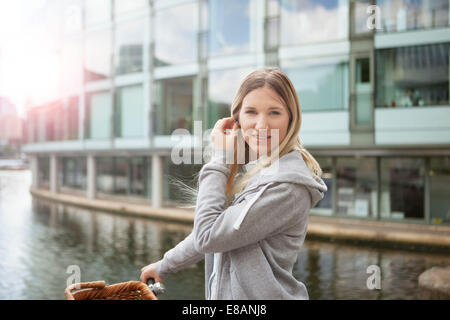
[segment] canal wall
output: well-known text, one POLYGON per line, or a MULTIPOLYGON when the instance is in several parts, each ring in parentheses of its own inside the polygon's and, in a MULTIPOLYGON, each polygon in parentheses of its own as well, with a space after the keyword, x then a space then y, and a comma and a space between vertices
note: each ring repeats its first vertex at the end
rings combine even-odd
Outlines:
MULTIPOLYGON (((365 243, 378 245, 387 245, 396 247, 434 249, 450 253, 450 226, 443 226, 420 224, 415 223, 378 221, 349 218, 326 217, 310 215, 307 234, 307 238, 322 238, 365 243)), ((33 196, 66 204, 96 210, 107 211, 127 215, 145 217, 192 224, 194 219, 194 210, 174 207, 168 208, 155 208, 150 205, 103 199, 90 199, 78 195, 55 193, 46 190, 38 189, 31 187, 30 191, 33 196)))

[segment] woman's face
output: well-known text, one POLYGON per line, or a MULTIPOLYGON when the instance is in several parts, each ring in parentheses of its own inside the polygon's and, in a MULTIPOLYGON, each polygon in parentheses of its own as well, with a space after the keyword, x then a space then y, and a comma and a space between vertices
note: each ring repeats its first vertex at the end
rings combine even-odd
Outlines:
POLYGON ((239 115, 239 123, 241 127, 243 136, 250 148, 258 157, 265 154, 270 156, 270 151, 284 140, 287 132, 289 121, 289 112, 281 97, 272 89, 266 86, 253 90, 244 97, 239 115), (275 138, 278 132, 278 139, 275 138))

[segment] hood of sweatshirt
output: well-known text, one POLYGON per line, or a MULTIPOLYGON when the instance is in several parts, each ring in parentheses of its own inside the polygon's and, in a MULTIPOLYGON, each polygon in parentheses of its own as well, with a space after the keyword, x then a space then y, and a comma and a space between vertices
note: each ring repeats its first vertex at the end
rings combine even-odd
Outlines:
MULTIPOLYGON (((306 187, 310 194, 312 202, 310 207, 314 207, 319 201, 323 199, 324 195, 327 190, 327 186, 320 177, 311 173, 299 151, 295 150, 282 156, 269 166, 263 169, 249 181, 245 189, 249 190, 250 189, 273 182, 288 182, 302 185, 306 187)), ((243 171, 246 171, 255 164, 260 160, 255 160, 243 166, 243 171)))

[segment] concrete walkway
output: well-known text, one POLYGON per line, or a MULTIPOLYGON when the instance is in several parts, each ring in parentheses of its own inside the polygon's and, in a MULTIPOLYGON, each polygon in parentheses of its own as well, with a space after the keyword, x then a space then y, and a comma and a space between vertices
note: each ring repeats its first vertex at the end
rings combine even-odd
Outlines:
MULTIPOLYGON (((406 246, 420 246, 431 247, 450 252, 450 226, 445 226, 378 221, 357 219, 315 216, 310 214, 307 237, 318 237, 349 240, 355 240, 364 242, 406 246)), ((194 210, 177 208, 154 208, 147 204, 138 204, 122 201, 98 199, 89 199, 83 196, 55 193, 45 190, 30 188, 30 192, 34 196, 67 204, 96 210, 113 212, 122 214, 168 220, 192 224, 194 219, 194 210)))

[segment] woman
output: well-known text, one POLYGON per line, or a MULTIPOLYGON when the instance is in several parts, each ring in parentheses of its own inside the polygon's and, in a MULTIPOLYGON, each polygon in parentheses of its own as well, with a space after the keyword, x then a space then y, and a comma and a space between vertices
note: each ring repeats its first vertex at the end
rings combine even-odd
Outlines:
POLYGON ((175 247, 164 254, 161 260, 142 268, 141 281, 145 282, 150 278, 163 282, 167 276, 205 258, 205 293, 207 299, 309 299, 308 293, 304 284, 293 277, 292 270, 306 235, 309 210, 322 199, 327 188, 320 177, 322 172, 318 163, 302 145, 298 135, 301 123, 301 111, 296 91, 287 76, 277 68, 263 68, 255 71, 248 75, 241 84, 231 108, 232 117, 221 119, 215 124, 211 134, 213 152, 211 160, 203 166, 199 173, 197 198, 193 231, 175 247), (241 154, 238 141, 244 141, 245 161, 239 161, 241 154))

